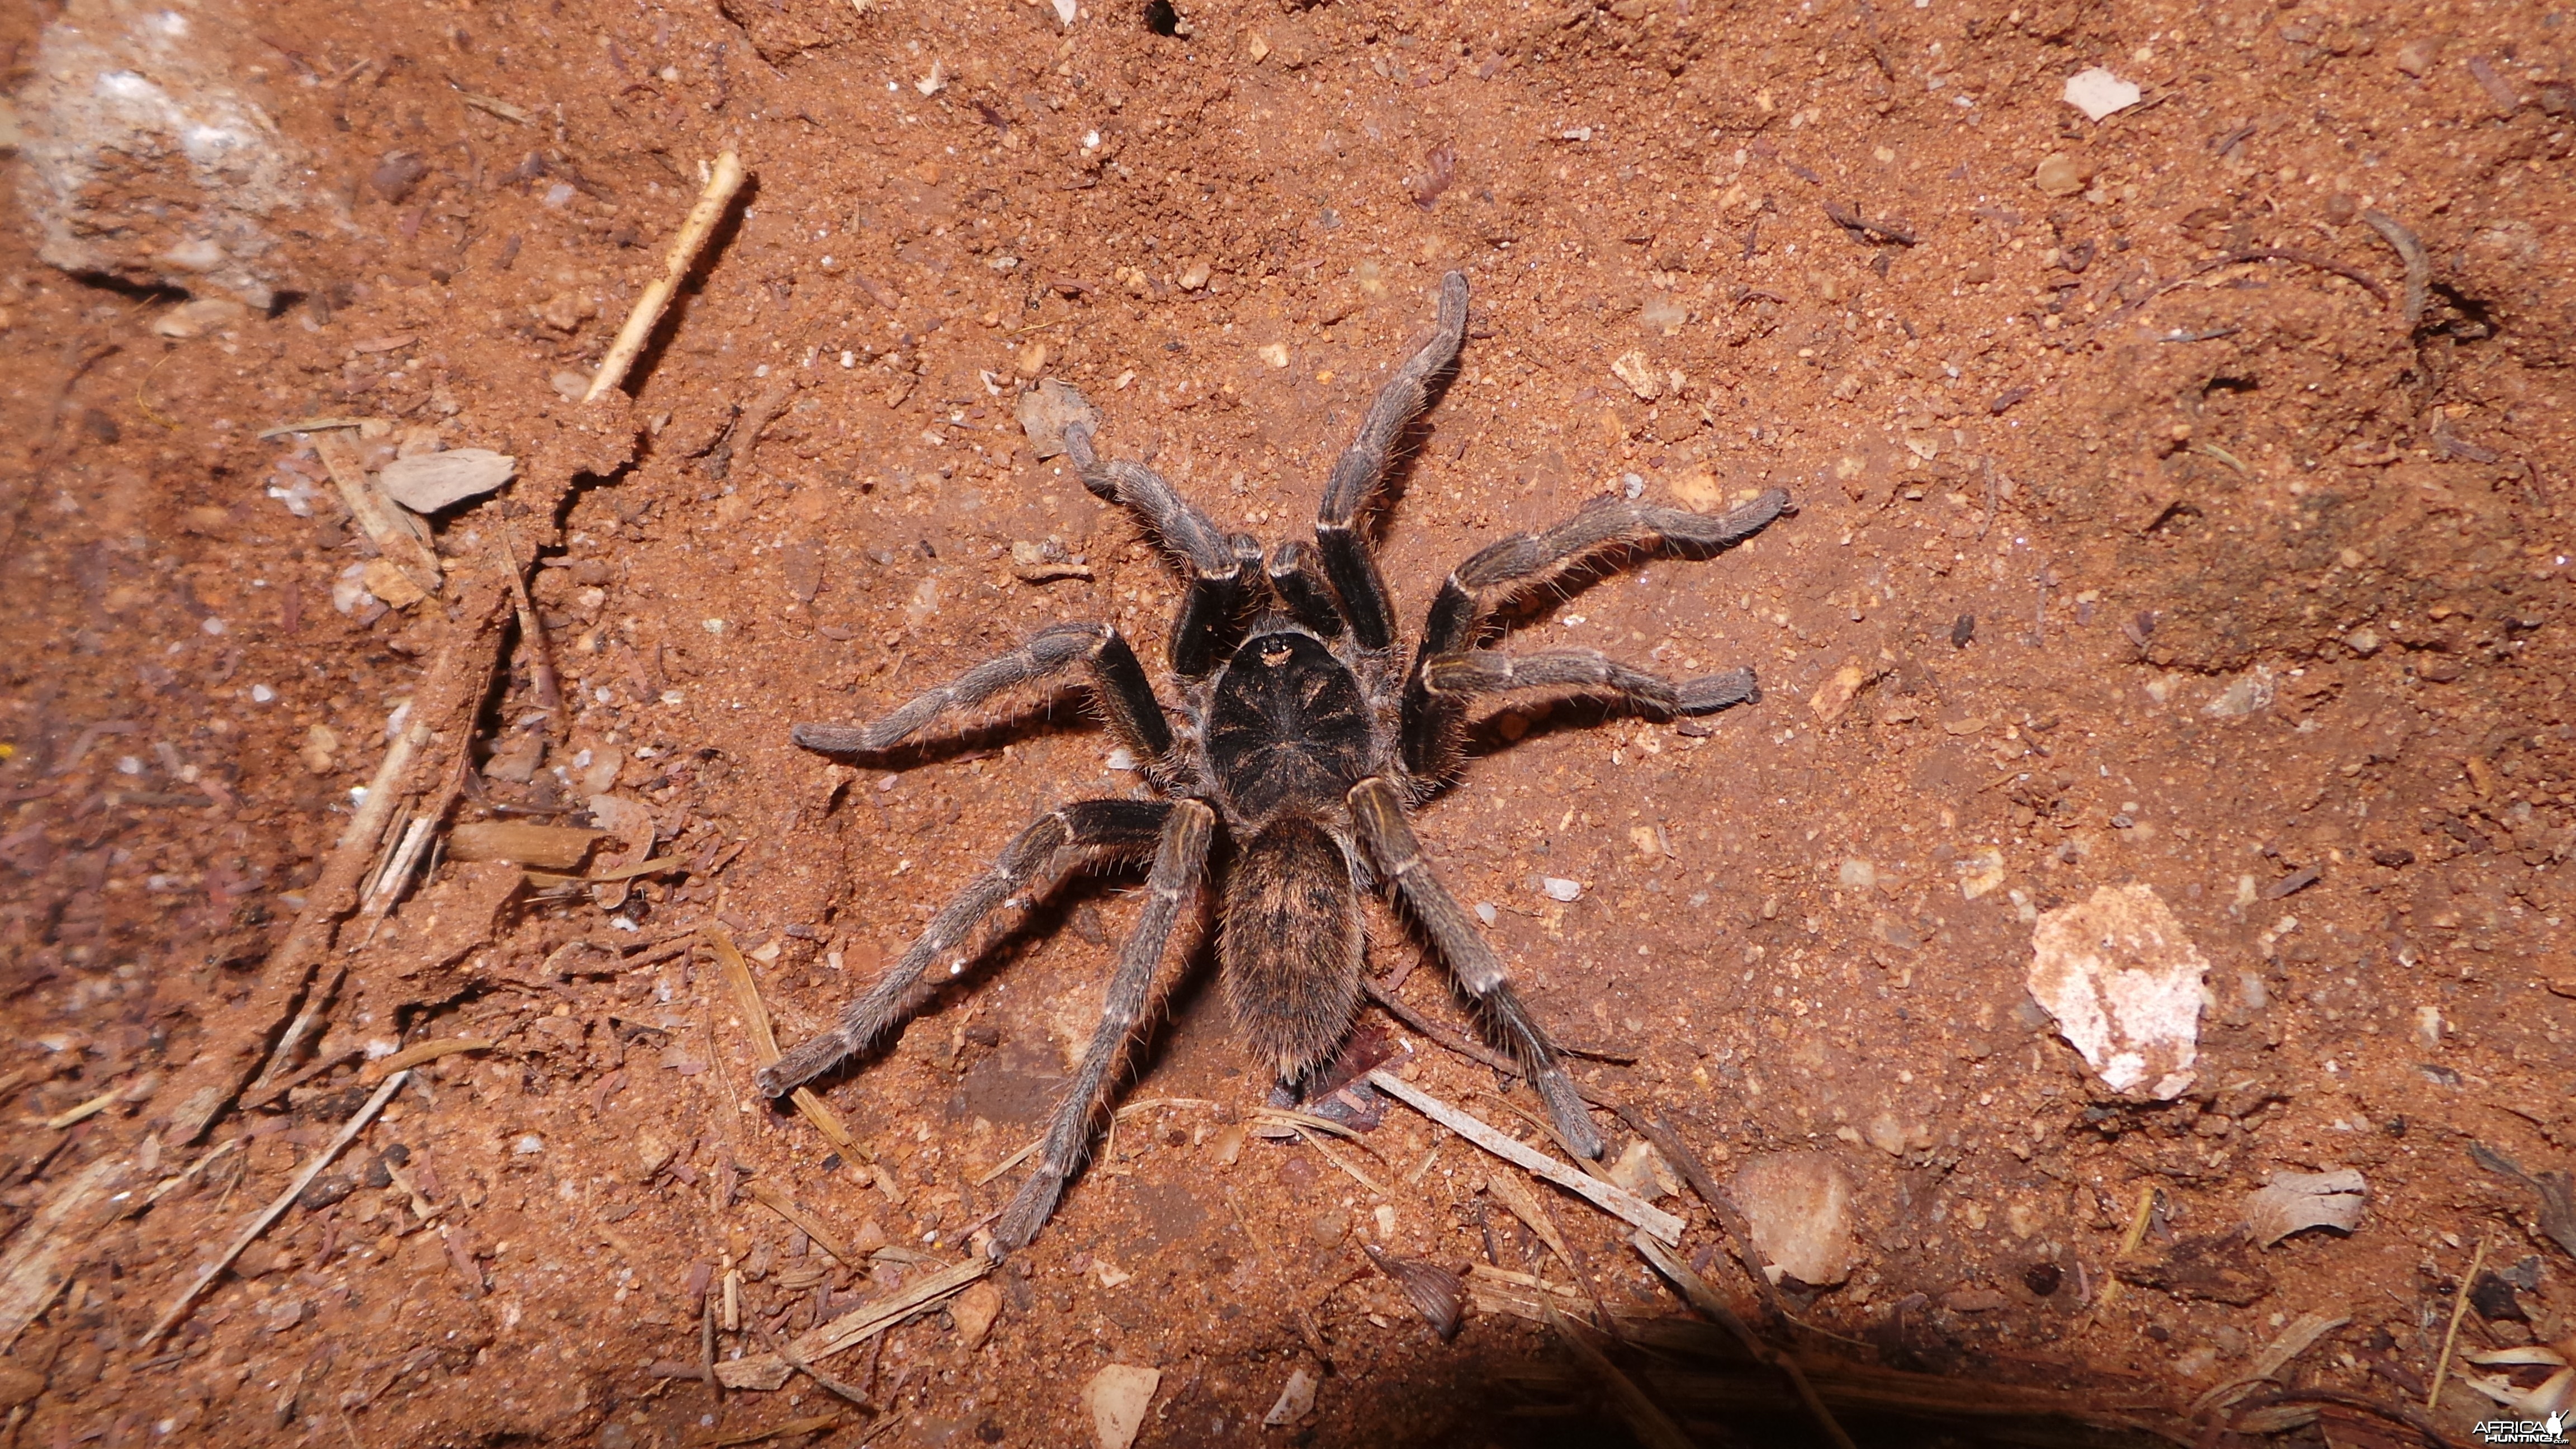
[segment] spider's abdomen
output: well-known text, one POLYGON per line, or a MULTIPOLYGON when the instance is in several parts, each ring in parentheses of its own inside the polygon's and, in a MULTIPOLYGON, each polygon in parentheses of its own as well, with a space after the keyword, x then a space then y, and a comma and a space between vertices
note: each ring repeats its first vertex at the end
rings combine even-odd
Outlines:
POLYGON ((1240 820, 1267 821, 1286 807, 1337 805, 1348 789, 1367 774, 1371 724, 1363 692, 1355 676, 1317 639, 1299 631, 1256 634, 1233 653, 1216 684, 1204 731, 1205 746, 1218 789, 1240 820))
POLYGON ((1349 865, 1338 842, 1312 818, 1292 815, 1270 824, 1246 846, 1228 877, 1220 948, 1223 981, 1238 1024, 1255 1053, 1286 1082, 1297 1082, 1332 1055, 1350 1024, 1358 1002, 1362 954, 1360 923, 1349 865))

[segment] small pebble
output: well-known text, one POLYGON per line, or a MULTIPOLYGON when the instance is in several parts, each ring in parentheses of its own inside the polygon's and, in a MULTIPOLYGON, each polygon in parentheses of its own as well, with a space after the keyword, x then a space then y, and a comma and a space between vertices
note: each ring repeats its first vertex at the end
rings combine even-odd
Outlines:
POLYGON ((1542 890, 1550 898, 1561 903, 1572 903, 1582 894, 1582 886, 1578 881, 1555 877, 1542 877, 1540 883, 1542 890))
POLYGON ((1473 909, 1481 922, 1488 927, 1494 926, 1498 920, 1498 910, 1492 903, 1480 902, 1473 909))

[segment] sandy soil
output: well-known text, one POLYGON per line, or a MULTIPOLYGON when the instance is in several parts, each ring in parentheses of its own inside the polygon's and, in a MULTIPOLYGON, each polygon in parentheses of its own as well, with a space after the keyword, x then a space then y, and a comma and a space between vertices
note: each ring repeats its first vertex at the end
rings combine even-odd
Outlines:
MULTIPOLYGON (((1373 387, 1427 326, 1442 270, 1473 281, 1471 338, 1385 517, 1385 569, 1410 619, 1459 557, 1609 492, 1703 510, 1779 485, 1798 512, 1714 562, 1655 561, 1536 608, 1516 632, 1680 673, 1753 665, 1762 703, 1695 723, 1569 707, 1502 717, 1417 828, 1546 1018, 1587 1048, 1586 1085, 1666 1121, 1719 1182, 1782 1154, 1823 1153, 1850 1186, 1849 1277, 1785 1289, 1768 1334, 1814 1360, 2030 1387, 2187 1442, 2287 1387, 2374 1405, 2282 1431, 2304 1443, 2413 1443, 2385 1415, 2421 1403, 2474 1260, 2464 1351, 2569 1337, 2576 1292, 2534 1185, 2471 1159, 2476 1144, 2536 1175, 2570 1165, 2576 732, 2568 704, 2576 28, 2563 4, 1584 3, 1105 6, 846 0, 135 8, 99 0, 0 18, 21 141, 1 252, 0 971, 11 1443, 701 1443, 1090 1444, 1085 1385, 1110 1363, 1160 1371, 1138 1444, 1620 1443, 1618 1396, 1542 1325, 1484 1310, 1444 1345, 1363 1252, 1540 1274, 1634 1320, 1689 1315, 1607 1216, 1553 1195, 1578 1276, 1482 1187, 1499 1165, 1401 1108, 1332 1154, 1241 1133, 1268 1088, 1198 969, 1139 1058, 1126 1119, 1036 1243, 977 1289, 824 1366, 876 1401, 861 1413, 809 1381, 712 1395, 700 1359, 752 1358, 962 1258, 1089 1032, 1136 878, 1078 882, 879 1054, 821 1084, 860 1150, 751 1099, 757 1047, 703 931, 730 932, 789 1044, 827 1022, 1036 809, 1136 785, 1068 695, 861 769, 793 748, 791 721, 865 719, 1057 619, 1112 620, 1156 669, 1178 594, 1165 561, 1020 430, 1016 394, 1043 376, 1086 390, 1110 453, 1151 459, 1227 527, 1294 537, 1373 387), (2044 913, 2150 886, 2208 965, 2192 1085, 2162 1104, 2106 1088, 2024 987, 2044 913), (445 851, 395 913, 283 968, 271 953, 353 904, 324 868, 408 701, 436 731, 409 793, 462 792, 438 832, 500 818, 622 832, 550 880, 445 851), (313 417, 365 418, 358 460, 477 446, 517 457, 520 481, 435 517, 448 584, 408 606, 331 483, 313 417), (59 191, 65 126, 103 125, 98 40, 157 26, 137 71, 174 95, 231 86, 267 166, 113 147, 59 191), (720 150, 755 174, 624 398, 574 401, 720 150), (385 1051, 455 1037, 492 1044, 431 1062, 165 1341, 142 1340, 191 1276, 360 1106, 385 1051), (2239 1223, 2273 1174, 2347 1170, 2368 1184, 2359 1223, 2256 1245, 2239 1223), (566 707, 545 713, 524 639, 485 689, 479 661, 510 621, 490 561, 504 542, 532 574, 566 707), (242 1084, 307 1003, 318 1030, 199 1132, 204 1083, 242 1084), (2142 86, 2141 102, 2095 122, 2060 97, 2091 66, 2142 86), (752 1187, 815 1213, 864 1267, 834 1261, 752 1187), (2260 1356, 2310 1314, 2341 1321, 2283 1367, 2260 1356), (1259 1426, 1299 1370, 1319 1384, 1290 1427, 1259 1426), (2269 1373, 2237 1406, 2195 1410, 2208 1390, 2269 1373)), ((1665 1353, 1602 1340, 1688 1438, 1813 1434, 1799 1415, 1751 1420, 1665 1353)), ((1404 1029, 1416 1083, 1534 1140, 1528 1091, 1404 1029)), ((1685 1249, 1741 1312, 1762 1311, 1707 1205, 1684 1191, 1685 1249)), ((2496 1409, 2453 1368, 2433 1423, 2455 1439, 2496 1409)), ((1436 958, 1402 980, 1412 1010, 1463 1030, 1436 958)), ((1380 910, 1372 958, 1400 972, 1421 943, 1380 910)), ((1931 1427, 1852 1413, 1864 1442, 1921 1443, 1931 1427)))

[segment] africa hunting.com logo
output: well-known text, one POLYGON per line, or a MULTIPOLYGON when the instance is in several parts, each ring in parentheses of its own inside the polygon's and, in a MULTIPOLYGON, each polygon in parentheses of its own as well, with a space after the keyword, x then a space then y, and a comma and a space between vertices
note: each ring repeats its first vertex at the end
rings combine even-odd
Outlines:
POLYGON ((2481 1421, 2472 1427, 2472 1432, 2482 1443, 2492 1445, 2565 1445, 2569 1443, 2567 1418, 2563 1413, 2553 1412, 2544 1420, 2514 1420, 2498 1419, 2481 1421))

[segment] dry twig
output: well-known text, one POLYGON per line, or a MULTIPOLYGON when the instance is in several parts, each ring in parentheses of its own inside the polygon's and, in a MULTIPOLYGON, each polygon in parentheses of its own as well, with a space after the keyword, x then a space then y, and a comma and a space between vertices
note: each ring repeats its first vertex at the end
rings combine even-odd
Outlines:
POLYGON ((273 1224, 322 1171, 369 1124, 408 1078, 408 1072, 398 1072, 384 1082, 322 1149, 314 1154, 283 1192, 258 1213, 215 1260, 211 1262, 137 1343, 137 1350, 148 1348, 180 1321, 212 1282, 230 1267, 243 1251, 273 1224))
POLYGON ((717 157, 710 179, 684 221, 667 254, 664 274, 653 281, 640 295, 583 397, 584 403, 594 403, 621 386, 677 290, 747 177, 737 153, 729 150, 717 157))
POLYGON ((785 1192, 757 1177, 743 1182, 743 1190, 791 1225, 803 1232, 814 1244, 848 1267, 863 1272, 869 1268, 866 1258, 841 1242, 836 1232, 816 1215, 793 1201, 785 1192))

